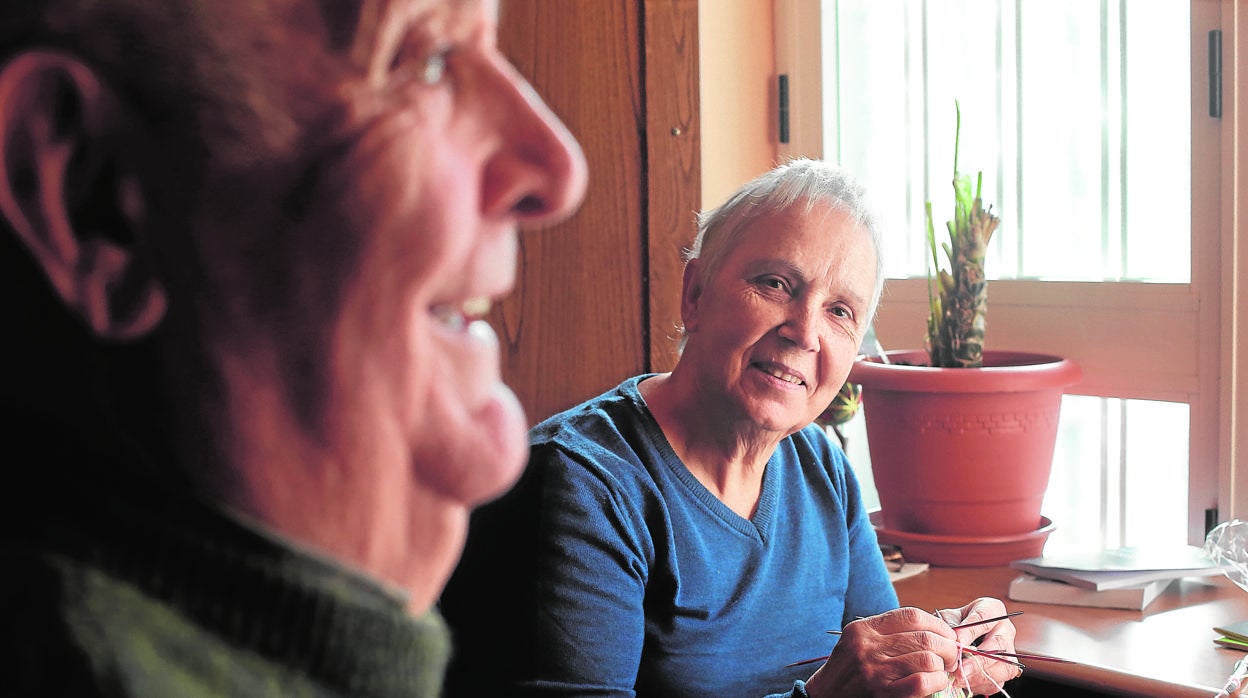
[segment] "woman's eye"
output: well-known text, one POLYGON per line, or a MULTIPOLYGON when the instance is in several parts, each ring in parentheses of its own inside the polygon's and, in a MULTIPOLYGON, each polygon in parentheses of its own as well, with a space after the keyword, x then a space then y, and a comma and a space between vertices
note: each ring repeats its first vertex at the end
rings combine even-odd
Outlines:
POLYGON ((846 318, 852 318, 852 314, 847 308, 840 306, 835 306, 830 309, 830 312, 837 317, 846 318))

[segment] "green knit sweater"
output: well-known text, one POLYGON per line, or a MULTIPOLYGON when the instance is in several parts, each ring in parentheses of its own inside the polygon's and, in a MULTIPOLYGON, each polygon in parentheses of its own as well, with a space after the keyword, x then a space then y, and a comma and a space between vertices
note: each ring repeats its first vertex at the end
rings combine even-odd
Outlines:
POLYGON ((439 692, 449 649, 448 633, 436 611, 415 619, 405 612, 403 598, 367 578, 290 545, 199 502, 177 497, 136 499, 113 493, 86 490, 68 495, 37 525, 0 532, 6 571, 0 575, 0 649, 7 659, 1 684, 5 695, 194 697, 199 696, 435 696, 439 692))

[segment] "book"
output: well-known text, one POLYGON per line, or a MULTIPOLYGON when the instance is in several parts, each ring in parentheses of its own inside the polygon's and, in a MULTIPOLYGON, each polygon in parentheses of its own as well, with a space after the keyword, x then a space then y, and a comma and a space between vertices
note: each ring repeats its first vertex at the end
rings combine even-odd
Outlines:
POLYGON ((1059 553, 1013 561, 1011 567, 1035 576, 1064 581, 1086 589, 1101 590, 1138 586, 1151 581, 1221 574, 1221 570, 1199 547, 1187 545, 1170 546, 1138 547, 1132 546, 1085 552, 1059 553))
POLYGON ((1174 579, 1160 579, 1133 586, 1108 589, 1098 591, 1076 586, 1067 582, 1039 577, 1024 573, 1012 580, 1008 589, 1008 596, 1011 600, 1028 602, 1134 610, 1142 610, 1172 583, 1174 579))
POLYGON ((1231 623, 1218 625, 1213 628, 1215 632, 1219 633, 1244 643, 1248 643, 1248 620, 1231 623))
POLYGON ((890 582, 895 582, 915 576, 929 570, 929 563, 923 562, 905 562, 900 569, 895 570, 889 569, 890 582))
POLYGON ((1214 642, 1220 646, 1238 650, 1248 652, 1248 642, 1229 636, 1222 636, 1224 637, 1215 638, 1214 642))

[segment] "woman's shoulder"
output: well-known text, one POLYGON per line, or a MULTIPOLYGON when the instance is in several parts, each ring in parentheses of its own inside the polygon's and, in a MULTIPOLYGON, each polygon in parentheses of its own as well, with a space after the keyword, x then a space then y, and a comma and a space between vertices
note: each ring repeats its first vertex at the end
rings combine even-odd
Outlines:
POLYGON ((536 453, 561 453, 584 460, 613 460, 612 456, 628 459, 632 455, 648 456, 655 447, 656 439, 661 433, 641 398, 636 385, 650 374, 644 374, 629 379, 608 391, 545 419, 530 430, 529 437, 530 448, 536 453))
POLYGON ((604 393, 545 419, 530 431, 530 470, 539 471, 544 480, 572 480, 584 485, 587 479, 610 489, 635 493, 639 488, 648 491, 653 490, 653 465, 665 457, 661 433, 637 392, 637 384, 651 374, 643 374, 629 379, 604 393))
POLYGON ((646 411, 637 386, 641 381, 653 374, 643 374, 627 379, 618 385, 600 394, 571 407, 544 418, 530 430, 530 442, 548 441, 585 431, 598 430, 616 425, 636 421, 646 411))
POLYGON ((817 423, 812 423, 792 434, 787 440, 799 455, 809 455, 832 466, 841 467, 847 466, 847 459, 841 447, 832 441, 822 426, 817 423))
POLYGON ((795 461, 795 465, 805 471, 813 469, 824 472, 835 488, 840 489, 845 486, 847 478, 853 479, 853 470, 844 452, 838 444, 834 442, 819 424, 812 423, 785 439, 788 457, 795 461))

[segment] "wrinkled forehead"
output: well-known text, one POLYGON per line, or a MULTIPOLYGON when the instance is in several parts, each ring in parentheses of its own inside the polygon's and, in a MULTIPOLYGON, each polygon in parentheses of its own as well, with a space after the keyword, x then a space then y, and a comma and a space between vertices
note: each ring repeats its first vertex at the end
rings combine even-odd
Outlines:
POLYGON ((430 35, 441 36, 461 35, 486 21, 492 28, 497 19, 497 0, 312 0, 320 5, 331 33, 330 40, 332 47, 349 52, 355 62, 369 66, 371 72, 383 69, 390 51, 412 27, 419 26, 430 35))
MULTIPOLYGON (((386 107, 379 96, 386 94, 393 60, 407 50, 435 53, 467 40, 468 35, 494 31, 496 0, 166 0, 180 2, 194 22, 180 32, 181 41, 159 41, 154 46, 172 63, 181 64, 176 73, 158 65, 136 67, 145 77, 127 77, 152 94, 149 104, 184 104, 197 111, 194 122, 219 168, 249 167, 258 152, 279 160, 317 144, 303 142, 312 133, 318 142, 334 144, 386 107)), ((158 5, 145 11, 151 19, 148 35, 162 35, 160 22, 171 22, 179 13, 158 5)))
POLYGON ((463 33, 484 23, 492 28, 496 23, 498 0, 268 0, 262 3, 251 0, 210 0, 212 4, 206 5, 204 0, 187 0, 191 5, 201 7, 196 13, 208 17, 216 16, 216 34, 253 37, 251 50, 281 52, 286 60, 297 62, 300 56, 288 53, 292 45, 314 36, 327 53, 346 58, 356 67, 366 67, 372 74, 384 69, 388 53, 415 26, 428 36, 450 36, 463 33))

